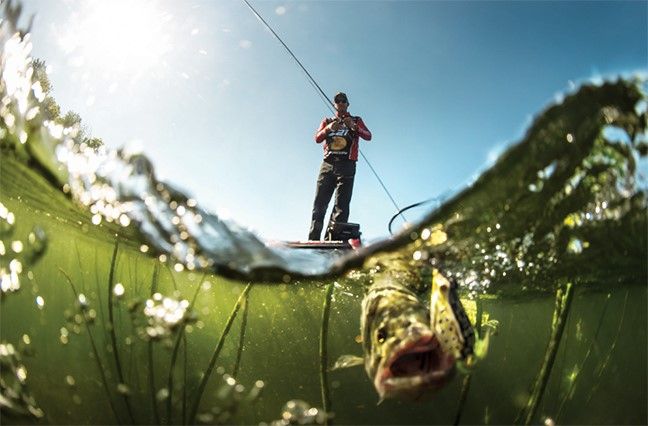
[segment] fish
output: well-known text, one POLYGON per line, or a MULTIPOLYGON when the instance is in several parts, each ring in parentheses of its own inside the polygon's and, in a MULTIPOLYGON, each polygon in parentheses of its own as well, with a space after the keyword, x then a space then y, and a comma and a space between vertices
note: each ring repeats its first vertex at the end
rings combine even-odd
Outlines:
POLYGON ((385 399, 417 399, 426 394, 430 394, 444 387, 454 375, 458 361, 467 361, 472 357, 476 334, 457 294, 457 284, 435 268, 431 272, 429 300, 421 298, 420 283, 411 282, 411 275, 395 274, 380 274, 369 287, 362 301, 360 330, 364 357, 344 356, 337 361, 334 369, 364 364, 367 375, 372 381, 381 401, 385 399))

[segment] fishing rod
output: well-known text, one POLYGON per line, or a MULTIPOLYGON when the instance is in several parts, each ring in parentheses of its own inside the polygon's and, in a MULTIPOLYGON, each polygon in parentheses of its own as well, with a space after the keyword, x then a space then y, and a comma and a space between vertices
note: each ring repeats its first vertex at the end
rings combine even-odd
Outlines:
MULTIPOLYGON (((265 26, 282 45, 289 54, 300 67, 307 77, 309 82, 332 113, 335 114, 336 110, 332 101, 330 100, 317 82, 292 51, 287 45, 268 23, 250 3, 248 0, 242 0, 252 12, 265 26)), ((362 157, 365 161, 398 212, 393 216, 395 217, 400 216, 407 224, 407 220, 403 214, 404 209, 400 208, 382 180, 368 159, 359 147, 357 147, 362 157)), ((389 225, 390 232, 391 234, 391 224, 395 218, 392 218, 389 225)))

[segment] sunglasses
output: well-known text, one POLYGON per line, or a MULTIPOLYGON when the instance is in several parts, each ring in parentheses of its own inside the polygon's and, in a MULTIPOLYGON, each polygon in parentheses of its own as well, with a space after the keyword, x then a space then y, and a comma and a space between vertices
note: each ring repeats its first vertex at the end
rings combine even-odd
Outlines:
POLYGON ((348 100, 343 98, 338 98, 333 101, 336 103, 348 103, 348 100))

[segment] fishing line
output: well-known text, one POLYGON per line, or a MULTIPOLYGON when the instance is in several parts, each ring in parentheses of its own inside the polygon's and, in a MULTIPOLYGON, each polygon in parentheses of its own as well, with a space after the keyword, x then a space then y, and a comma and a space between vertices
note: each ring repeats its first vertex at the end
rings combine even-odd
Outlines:
MULTIPOLYGON (((335 114, 336 110, 334 104, 326 95, 320 86, 292 51, 268 23, 247 0, 242 0, 253 13, 257 17, 282 45, 299 66, 306 75, 310 83, 332 113, 335 114)), ((396 209, 397 213, 394 217, 400 216, 405 223, 407 221, 400 208, 380 177, 368 159, 359 147, 357 147, 362 157, 369 166, 372 172, 379 182, 381 186, 396 209)))

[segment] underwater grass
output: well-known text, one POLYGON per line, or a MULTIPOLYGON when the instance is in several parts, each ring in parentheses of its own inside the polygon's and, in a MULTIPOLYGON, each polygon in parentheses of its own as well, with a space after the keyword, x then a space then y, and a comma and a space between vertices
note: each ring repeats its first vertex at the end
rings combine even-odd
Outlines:
POLYGON ((515 422, 516 423, 523 421, 525 425, 529 425, 535 416, 540 401, 544 393, 555 359, 559 346, 570 309, 573 292, 573 287, 572 283, 567 283, 564 288, 559 288, 556 293, 554 313, 552 318, 551 335, 547 347, 542 365, 540 369, 529 400, 526 406, 520 412, 515 422))
MULTIPOLYGON (((149 338, 147 351, 148 355, 149 375, 149 385, 153 416, 154 416, 154 424, 160 424, 160 419, 157 407, 155 387, 155 376, 153 358, 153 340, 149 338)), ((150 293, 151 297, 156 293, 157 289, 157 282, 159 271, 159 264, 156 262, 153 272, 151 284, 151 288, 150 293)))
POLYGON ((247 294, 250 290, 252 286, 252 283, 248 283, 240 295, 226 323, 223 331, 220 337, 197 390, 196 394, 188 419, 188 424, 194 424, 202 396, 224 343, 226 337, 230 330, 234 320, 247 294))
POLYGON ((614 353, 622 328, 624 322, 629 294, 629 291, 626 291, 621 317, 615 336, 614 340, 604 360, 597 369, 598 371, 595 373, 598 380, 596 384, 594 385, 586 402, 588 405, 592 397, 598 389, 600 385, 600 380, 602 375, 611 359, 613 353, 614 353))
MULTIPOLYGON (((105 391, 106 397, 116 420, 120 425, 122 422, 113 401, 104 368, 102 364, 92 332, 85 316, 82 316, 85 327, 88 334, 95 361, 101 377, 101 381, 105 391)), ((63 274, 70 286, 75 296, 75 301, 78 300, 79 295, 70 277, 63 269, 59 267, 59 271, 63 274)))
MULTIPOLYGON (((109 322, 108 326, 112 349, 117 373, 120 384, 126 385, 118 349, 114 318, 113 299, 113 288, 114 278, 117 256, 119 248, 119 240, 116 239, 111 259, 107 290, 108 288, 108 308, 109 322)), ((130 419, 131 423, 135 423, 134 417, 128 396, 126 392, 122 392, 122 397, 126 405, 128 415, 130 419)))
POLYGON ((580 372, 583 372, 583 367, 587 362, 592 352, 594 347, 597 343, 598 336, 602 327, 607 309, 609 305, 611 294, 608 294, 605 301, 596 329, 585 355, 578 369, 579 373, 576 377, 570 384, 569 388, 561 401, 554 420, 558 422, 565 406, 566 402, 572 398, 575 390, 577 381, 581 376, 580 372))
MULTIPOLYGON (((180 345, 180 341, 184 341, 184 351, 185 370, 183 392, 183 423, 185 418, 186 384, 186 379, 187 375, 186 368, 186 339, 185 330, 186 324, 183 323, 177 335, 173 349, 170 363, 169 374, 167 381, 167 386, 168 394, 166 406, 166 411, 167 415, 166 420, 166 424, 172 424, 173 404, 172 404, 174 376, 174 372, 180 345)), ((189 310, 193 309, 196 300, 207 273, 204 273, 200 279, 189 306, 189 310)), ((176 286, 175 279, 174 280, 174 286, 176 286)))
MULTIPOLYGON (((331 302, 334 289, 335 282, 330 282, 327 287, 324 302, 322 316, 322 322, 320 332, 319 352, 320 358, 320 383, 321 391, 322 407, 325 413, 329 413, 331 406, 329 389, 328 388, 328 332, 331 302)), ((328 415, 325 418, 325 424, 328 424, 328 415)))
POLYGON ((237 351, 237 355, 235 363, 233 370, 232 376, 236 378, 237 377, 240 366, 244 344, 246 328, 247 328, 248 311, 249 307, 249 293, 244 300, 242 309, 243 309, 241 324, 241 327, 239 335, 239 343, 237 351))

